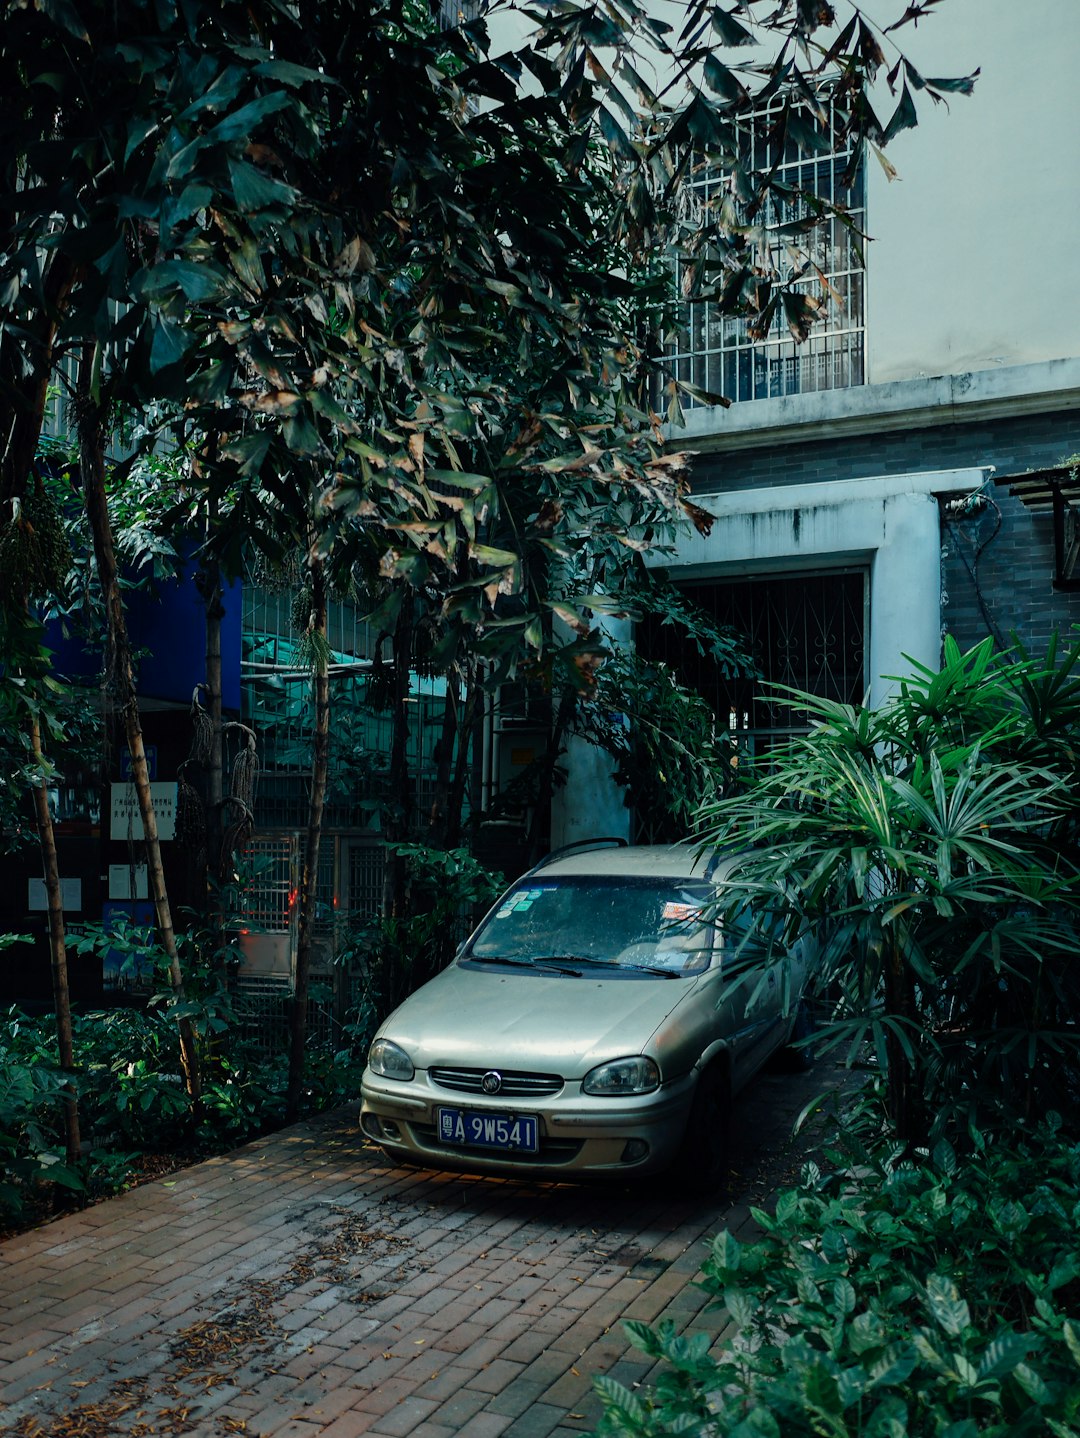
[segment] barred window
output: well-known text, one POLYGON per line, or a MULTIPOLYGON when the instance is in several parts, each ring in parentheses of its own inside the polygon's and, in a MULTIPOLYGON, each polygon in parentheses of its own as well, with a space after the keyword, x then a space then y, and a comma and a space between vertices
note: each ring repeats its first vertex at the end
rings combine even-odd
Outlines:
POLYGON ((440 30, 448 30, 455 29, 478 17, 481 13, 483 0, 439 0, 438 13, 438 25, 440 30))
MULTIPOLYGON (((777 104, 739 124, 740 148, 746 170, 757 175, 772 173, 773 186, 761 211, 752 217, 756 236, 748 242, 753 273, 778 277, 799 275, 793 289, 824 305, 807 338, 798 344, 788 328, 783 305, 778 305, 764 337, 754 335, 751 316, 723 315, 714 299, 680 302, 675 336, 667 361, 678 381, 738 402, 859 385, 865 382, 865 269, 860 237, 865 228, 865 171, 861 156, 835 142, 836 128, 830 113, 823 122, 802 114, 777 138, 782 105, 777 104), (815 200, 823 202, 825 212, 814 227, 802 228, 817 212, 815 200)), ((715 167, 702 167, 687 177, 687 206, 691 219, 705 216, 731 193, 731 177, 715 167)), ((685 259, 676 266, 681 296, 687 264, 685 259)), ((709 283, 716 289, 717 275, 709 275, 709 283)))

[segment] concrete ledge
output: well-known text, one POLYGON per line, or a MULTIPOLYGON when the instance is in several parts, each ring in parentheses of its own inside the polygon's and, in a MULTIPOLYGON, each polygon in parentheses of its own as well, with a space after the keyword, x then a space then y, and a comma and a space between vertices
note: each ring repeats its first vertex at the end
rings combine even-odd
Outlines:
POLYGON ((1080 404, 1080 358, 1067 358, 1031 364, 891 382, 742 402, 729 408, 703 407, 687 410, 685 427, 665 426, 665 436, 670 447, 703 453, 728 451, 869 433, 1072 409, 1080 404))

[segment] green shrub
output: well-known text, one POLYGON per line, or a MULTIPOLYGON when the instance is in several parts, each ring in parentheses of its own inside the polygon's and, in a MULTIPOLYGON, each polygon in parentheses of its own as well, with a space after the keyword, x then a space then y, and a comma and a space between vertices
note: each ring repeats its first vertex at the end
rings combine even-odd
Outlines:
POLYGON ((492 905, 507 885, 503 876, 486 868, 465 849, 442 850, 424 845, 403 843, 392 846, 406 866, 408 900, 404 914, 380 917, 352 931, 339 951, 338 962, 349 963, 360 958, 366 983, 356 1027, 365 1024, 371 1033, 394 1008, 448 963, 458 945, 467 935, 478 915, 492 905))
MULTIPOLYGON (((92 1199, 124 1189, 144 1154, 182 1155, 192 1159, 237 1145, 285 1122, 286 1056, 266 1054, 245 1044, 234 1029, 223 1030, 205 1062, 202 1101, 194 1114, 179 1075, 175 1024, 170 1010, 151 1006, 144 1010, 118 1009, 75 1015, 73 1023, 77 1089, 85 1155, 76 1170, 66 1165, 62 1110, 64 1079, 58 1064, 55 1023, 52 1017, 31 1018, 13 1008, 0 1022, 0 1222, 47 1210, 54 1184, 92 1199)), ((357 1097, 363 1060, 358 1053, 310 1045, 305 1082, 305 1110, 316 1111, 357 1097)))
POLYGON ((719 1357, 710 1357, 708 1335, 678 1336, 670 1325, 627 1324, 634 1345, 667 1363, 653 1390, 643 1396, 605 1378, 597 1383, 606 1409, 599 1432, 605 1435, 693 1434, 697 1438, 855 1438, 966 1438, 1036 1434, 1068 1438, 1080 1431, 1080 1323, 1073 1319, 1080 1305, 1080 1146, 1063 1141, 1056 1120, 1012 1143, 975 1136, 963 1162, 945 1142, 915 1163, 863 1151, 827 1157, 844 1164, 826 1175, 811 1165, 801 1188, 781 1195, 773 1215, 754 1210, 764 1237, 744 1244, 725 1231, 713 1240, 701 1283, 730 1314, 737 1333, 719 1357))
POLYGON ((853 1054, 869 1043, 889 1081, 889 1116, 895 1133, 910 1144, 931 1145, 942 1136, 959 1146, 970 1126, 986 1130, 1056 1110, 1072 1118, 1080 1098, 1080 970, 1075 961, 1080 920, 1080 810, 1077 760, 1080 729, 1080 644, 1060 654, 1055 643, 1045 663, 995 654, 989 640, 964 654, 948 639, 940 672, 921 667, 876 711, 788 691, 788 702, 812 725, 810 732, 773 751, 739 791, 704 807, 702 818, 711 845, 738 851, 738 870, 725 884, 725 904, 733 909, 750 904, 768 934, 780 919, 790 935, 807 927, 821 942, 823 961, 816 977, 829 998, 830 1020, 817 1043, 841 1043, 853 1054))
POLYGON ((82 1178, 66 1165, 61 1110, 64 1081, 55 1055, 55 1034, 50 1036, 43 1022, 29 1019, 13 1008, 0 1025, 0 1217, 18 1216, 41 1183, 59 1184, 70 1191, 82 1188, 82 1178))

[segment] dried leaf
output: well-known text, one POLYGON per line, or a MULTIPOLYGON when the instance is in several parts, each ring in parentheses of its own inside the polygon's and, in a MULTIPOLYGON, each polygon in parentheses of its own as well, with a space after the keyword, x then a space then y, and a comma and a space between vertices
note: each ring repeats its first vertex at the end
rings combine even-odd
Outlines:
POLYGON ((690 519, 696 531, 704 537, 708 537, 715 522, 715 517, 705 509, 684 498, 679 500, 680 506, 690 519))

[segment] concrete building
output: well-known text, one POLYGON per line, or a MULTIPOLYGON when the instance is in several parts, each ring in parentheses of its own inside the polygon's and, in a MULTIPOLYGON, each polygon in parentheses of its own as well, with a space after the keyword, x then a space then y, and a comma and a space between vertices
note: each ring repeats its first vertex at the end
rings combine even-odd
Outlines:
MULTIPOLYGON (((928 75, 980 74, 973 95, 936 108, 922 99, 919 128, 900 134, 887 149, 896 179, 871 154, 845 196, 836 191, 840 157, 815 158, 818 191, 847 201, 871 238, 861 259, 842 232, 823 236, 820 260, 842 301, 798 348, 781 322, 761 344, 749 341, 744 323, 723 319, 706 305, 687 305, 673 360, 680 377, 733 398, 732 407, 692 406, 669 442, 694 453, 694 498, 717 517, 711 535, 688 534, 669 567, 671 576, 716 616, 747 632, 768 678, 845 700, 878 702, 912 660, 935 667, 946 631, 966 648, 990 633, 1007 645, 1014 635, 1033 653, 1044 649, 1050 632, 1080 622, 1080 582, 1071 579, 1072 494, 1080 494, 1066 461, 1080 449, 1080 297, 1073 248, 1080 225, 1080 96, 1071 67, 1080 50, 1080 8, 1066 0, 952 0, 895 36, 928 75)), ((790 717, 749 687, 727 683, 656 635, 642 633, 637 641, 674 665, 757 745, 788 729, 790 717)), ((566 791, 562 833, 575 838, 584 814, 596 815, 602 787, 584 761, 566 791)))

